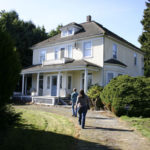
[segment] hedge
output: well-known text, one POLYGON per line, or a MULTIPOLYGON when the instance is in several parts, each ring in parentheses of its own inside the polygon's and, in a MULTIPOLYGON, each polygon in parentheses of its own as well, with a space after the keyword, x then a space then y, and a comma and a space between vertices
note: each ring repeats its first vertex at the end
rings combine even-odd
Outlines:
POLYGON ((127 75, 121 75, 123 76, 119 76, 116 78, 112 79, 108 85, 106 85, 102 92, 100 96, 103 103, 107 108, 113 112, 118 116, 124 115, 133 116, 137 116, 150 117, 150 78, 140 77, 131 77, 127 75))

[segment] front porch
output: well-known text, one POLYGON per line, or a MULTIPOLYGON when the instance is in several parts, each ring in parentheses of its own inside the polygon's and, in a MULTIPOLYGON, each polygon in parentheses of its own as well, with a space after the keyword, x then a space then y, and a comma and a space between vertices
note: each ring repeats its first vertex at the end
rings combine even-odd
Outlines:
POLYGON ((85 93, 86 93, 89 87, 93 84, 100 84, 102 79, 101 76, 101 71, 99 67, 87 62, 83 60, 79 62, 75 61, 73 62, 75 63, 69 63, 61 65, 48 65, 44 66, 40 65, 36 66, 26 69, 22 70, 21 75, 22 73, 22 96, 26 96, 29 92, 26 91, 30 91, 30 96, 32 97, 32 102, 39 103, 45 103, 53 105, 57 104, 57 100, 59 99, 66 98, 66 96, 69 100, 73 88, 77 88, 78 93, 80 89, 84 89, 85 93), (32 83, 30 89, 28 88, 27 81, 29 76, 33 77, 32 78, 32 83))

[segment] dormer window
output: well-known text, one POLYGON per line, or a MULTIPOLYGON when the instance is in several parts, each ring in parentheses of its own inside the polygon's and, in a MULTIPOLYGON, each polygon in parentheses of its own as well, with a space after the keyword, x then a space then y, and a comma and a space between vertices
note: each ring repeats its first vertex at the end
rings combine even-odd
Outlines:
POLYGON ((74 28, 72 27, 73 28, 69 28, 62 30, 61 35, 61 37, 65 37, 69 36, 74 35, 74 28))

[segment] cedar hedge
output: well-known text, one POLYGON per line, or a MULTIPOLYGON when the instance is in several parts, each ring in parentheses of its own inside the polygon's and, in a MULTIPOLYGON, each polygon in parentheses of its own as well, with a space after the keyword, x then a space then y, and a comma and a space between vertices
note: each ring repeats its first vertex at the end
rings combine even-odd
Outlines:
POLYGON ((127 75, 121 75, 123 76, 119 76, 111 80, 109 84, 105 86, 105 87, 101 93, 100 97, 105 107, 113 112, 118 116, 124 115, 133 116, 137 116, 150 117, 150 78, 140 77, 131 77, 127 75))

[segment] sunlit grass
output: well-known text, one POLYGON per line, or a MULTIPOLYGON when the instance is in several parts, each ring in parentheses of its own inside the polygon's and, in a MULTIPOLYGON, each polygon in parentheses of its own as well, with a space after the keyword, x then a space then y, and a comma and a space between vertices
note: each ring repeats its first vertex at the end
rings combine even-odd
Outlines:
POLYGON ((0 146, 0 149, 5 150, 11 149, 28 150, 47 150, 51 149, 70 150, 70 149, 75 141, 75 128, 73 123, 69 121, 70 120, 66 118, 52 113, 40 111, 40 110, 34 110, 21 109, 15 108, 16 112, 20 112, 21 114, 21 120, 19 124, 14 127, 12 127, 8 130, 7 131, 2 143, 0 146))
POLYGON ((128 122, 134 127, 142 133, 142 134, 150 139, 150 118, 146 118, 136 117, 131 117, 123 116, 120 118, 128 122))

